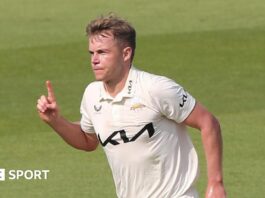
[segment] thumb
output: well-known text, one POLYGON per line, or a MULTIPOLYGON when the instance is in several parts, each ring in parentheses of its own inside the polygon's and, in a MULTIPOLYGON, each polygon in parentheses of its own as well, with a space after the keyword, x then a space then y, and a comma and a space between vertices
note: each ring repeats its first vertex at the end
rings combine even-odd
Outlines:
POLYGON ((52 110, 56 110, 57 109, 57 105, 55 101, 51 102, 53 103, 47 104, 47 108, 52 110))

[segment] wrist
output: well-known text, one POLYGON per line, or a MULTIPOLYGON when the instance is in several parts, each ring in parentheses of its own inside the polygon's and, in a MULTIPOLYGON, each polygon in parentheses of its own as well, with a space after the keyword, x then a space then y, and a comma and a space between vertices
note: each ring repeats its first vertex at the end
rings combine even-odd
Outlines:
POLYGON ((63 118, 59 115, 56 115, 54 116, 45 122, 53 128, 57 128, 55 127, 61 124, 60 123, 62 119, 63 118))
POLYGON ((208 185, 222 184, 223 184, 223 179, 221 178, 217 178, 219 179, 216 178, 214 179, 208 179, 208 185))
POLYGON ((208 183, 223 183, 223 178, 222 174, 217 174, 213 176, 209 176, 208 179, 208 183))

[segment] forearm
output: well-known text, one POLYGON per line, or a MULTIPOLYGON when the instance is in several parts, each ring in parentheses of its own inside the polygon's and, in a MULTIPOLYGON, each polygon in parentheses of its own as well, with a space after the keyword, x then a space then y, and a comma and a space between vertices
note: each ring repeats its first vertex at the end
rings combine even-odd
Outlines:
POLYGON ((79 123, 74 123, 70 122, 63 118, 64 117, 59 116, 58 118, 48 123, 64 140, 67 143, 73 147, 81 150, 90 151, 95 150, 98 144, 97 140, 91 136, 91 137, 88 136, 82 131, 79 123))
POLYGON ((209 121, 210 124, 206 127, 201 129, 201 133, 205 154, 207 163, 207 167, 208 183, 223 182, 222 167, 222 142, 221 131, 219 123, 214 117, 211 117, 209 121))
POLYGON ((200 104, 196 102, 194 109, 187 119, 183 122, 189 126, 196 128, 200 130, 206 158, 207 163, 207 167, 208 183, 206 193, 206 198, 225 198, 226 195, 223 183, 222 164, 222 142, 221 131, 219 123, 217 119, 200 104))

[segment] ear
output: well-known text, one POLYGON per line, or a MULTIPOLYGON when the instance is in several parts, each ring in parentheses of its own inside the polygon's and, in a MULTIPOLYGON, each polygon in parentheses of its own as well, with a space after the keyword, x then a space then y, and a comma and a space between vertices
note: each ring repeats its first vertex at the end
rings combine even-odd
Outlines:
POLYGON ((132 60, 131 59, 132 53, 132 48, 130 47, 125 47, 123 50, 123 58, 125 62, 128 61, 132 60))

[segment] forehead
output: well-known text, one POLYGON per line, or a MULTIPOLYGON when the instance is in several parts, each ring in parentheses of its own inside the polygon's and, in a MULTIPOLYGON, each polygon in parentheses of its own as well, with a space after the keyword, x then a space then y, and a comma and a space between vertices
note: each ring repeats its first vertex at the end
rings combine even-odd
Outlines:
POLYGON ((96 35, 91 35, 89 38, 89 46, 110 45, 116 44, 116 39, 115 39, 113 34, 109 32, 101 32, 103 33, 94 34, 96 35))

